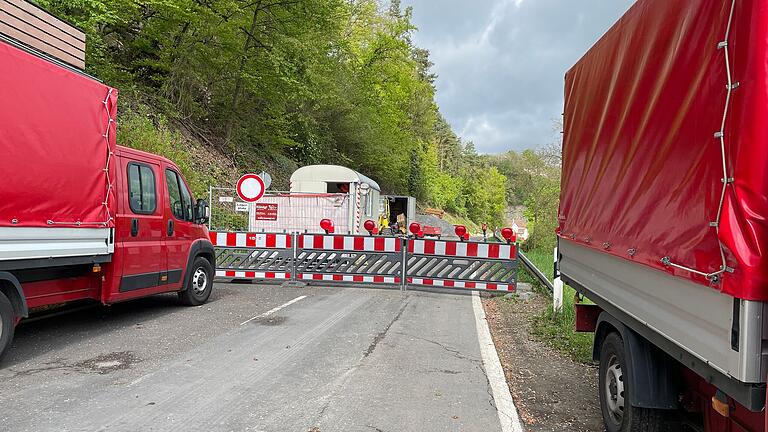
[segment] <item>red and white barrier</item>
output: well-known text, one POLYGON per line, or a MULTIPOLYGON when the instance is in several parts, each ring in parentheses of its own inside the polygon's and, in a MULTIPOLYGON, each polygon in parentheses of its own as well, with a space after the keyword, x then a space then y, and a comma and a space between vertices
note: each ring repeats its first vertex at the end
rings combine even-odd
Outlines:
POLYGON ((387 284, 400 284, 400 277, 382 276, 345 275, 339 274, 299 273, 296 278, 300 280, 313 281, 344 282, 364 283, 387 284))
POLYGON ((264 272, 242 271, 216 270, 216 277, 234 278, 243 279, 270 279, 287 280, 291 278, 291 273, 287 272, 264 272))
POLYGON ((307 282, 335 282, 365 284, 398 285, 403 289, 408 285, 431 287, 504 292, 514 292, 517 252, 515 245, 507 244, 416 239, 404 239, 396 237, 297 233, 292 234, 220 232, 212 232, 209 237, 218 249, 216 276, 223 278, 269 280, 299 280, 307 282))
POLYGON ((465 242, 413 239, 408 241, 408 252, 417 255, 429 255, 474 258, 512 260, 516 258, 516 247, 513 245, 508 245, 493 243, 487 243, 465 242))
POLYGON ((451 288, 459 288, 483 290, 502 291, 515 291, 515 286, 510 284, 504 284, 488 282, 482 282, 460 281, 436 279, 412 278, 407 278, 407 282, 414 285, 429 286, 451 288))
POLYGON ((249 247, 258 248, 290 249, 292 246, 292 234, 251 233, 231 232, 210 232, 210 239, 215 247, 240 247, 247 248, 249 247))
POLYGON ((375 252, 399 252, 401 249, 400 239, 392 237, 359 236, 329 235, 301 234, 298 239, 298 247, 301 249, 312 249, 330 251, 352 251, 375 252))

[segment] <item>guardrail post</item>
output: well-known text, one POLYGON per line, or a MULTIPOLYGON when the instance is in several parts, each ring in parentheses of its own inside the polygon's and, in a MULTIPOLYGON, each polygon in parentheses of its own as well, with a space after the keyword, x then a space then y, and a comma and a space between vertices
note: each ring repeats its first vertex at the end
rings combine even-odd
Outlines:
POLYGON ((560 277, 558 269, 558 249, 559 248, 555 247, 554 252, 554 262, 553 285, 553 308, 555 312, 561 312, 563 308, 563 291, 564 285, 560 277))
POLYGON ((292 245, 291 276, 290 281, 297 281, 297 277, 296 270, 297 272, 298 243, 298 239, 299 235, 296 231, 291 233, 292 245))
POLYGON ((407 260, 408 238, 400 238, 401 246, 401 291, 407 291, 407 260))

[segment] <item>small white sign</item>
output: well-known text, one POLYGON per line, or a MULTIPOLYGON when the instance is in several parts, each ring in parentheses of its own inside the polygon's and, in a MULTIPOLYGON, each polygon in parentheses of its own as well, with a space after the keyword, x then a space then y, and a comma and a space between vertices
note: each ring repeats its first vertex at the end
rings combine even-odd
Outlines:
POLYGON ((235 210, 238 212, 248 212, 249 210, 249 204, 244 202, 236 202, 235 205, 235 210))
POLYGON ((226 203, 230 203, 234 202, 234 198, 232 197, 223 196, 219 197, 219 202, 226 203))

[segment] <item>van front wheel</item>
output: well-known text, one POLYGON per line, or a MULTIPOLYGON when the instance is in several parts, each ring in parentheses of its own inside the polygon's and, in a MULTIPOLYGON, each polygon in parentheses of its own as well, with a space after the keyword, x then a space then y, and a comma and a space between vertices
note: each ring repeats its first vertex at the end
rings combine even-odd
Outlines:
POLYGON ((185 289, 178 293, 180 301, 186 305, 195 306, 203 304, 207 301, 211 294, 213 285, 213 267, 207 259, 198 256, 194 261, 192 266, 189 270, 189 275, 187 279, 185 289))

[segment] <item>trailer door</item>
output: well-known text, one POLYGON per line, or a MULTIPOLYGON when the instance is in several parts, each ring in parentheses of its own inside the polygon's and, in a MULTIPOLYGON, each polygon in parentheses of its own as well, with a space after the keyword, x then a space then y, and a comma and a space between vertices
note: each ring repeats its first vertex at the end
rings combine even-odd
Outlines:
POLYGON ((407 219, 407 223, 409 224, 415 221, 416 217, 416 199, 413 197, 408 197, 407 200, 407 213, 406 215, 407 219))

